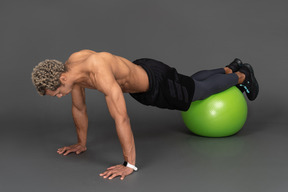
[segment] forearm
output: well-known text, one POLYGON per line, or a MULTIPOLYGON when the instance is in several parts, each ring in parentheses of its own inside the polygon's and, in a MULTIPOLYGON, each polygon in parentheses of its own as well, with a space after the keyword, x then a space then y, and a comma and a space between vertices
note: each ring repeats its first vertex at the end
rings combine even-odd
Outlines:
POLYGON ((120 141, 123 152, 124 159, 131 164, 135 165, 136 163, 136 151, 135 146, 133 133, 132 132, 129 118, 127 117, 128 118, 123 118, 115 119, 116 129, 118 137, 120 141))
POLYGON ((77 134, 78 143, 83 144, 81 145, 86 146, 87 138, 88 122, 88 118, 86 108, 82 110, 78 110, 77 108, 72 106, 72 112, 74 123, 76 128, 77 134))

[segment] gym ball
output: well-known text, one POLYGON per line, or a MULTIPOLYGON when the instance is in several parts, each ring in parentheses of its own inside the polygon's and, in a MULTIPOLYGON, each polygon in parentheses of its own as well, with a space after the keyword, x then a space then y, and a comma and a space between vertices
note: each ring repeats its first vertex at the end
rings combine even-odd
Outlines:
POLYGON ((247 104, 244 96, 240 90, 235 86, 234 86, 224 91, 213 95, 212 95, 205 99, 192 102, 189 109, 186 111, 182 111, 181 114, 184 122, 187 128, 193 133, 197 135, 208 137, 224 137, 233 135, 240 131, 244 124, 247 118, 247 104))

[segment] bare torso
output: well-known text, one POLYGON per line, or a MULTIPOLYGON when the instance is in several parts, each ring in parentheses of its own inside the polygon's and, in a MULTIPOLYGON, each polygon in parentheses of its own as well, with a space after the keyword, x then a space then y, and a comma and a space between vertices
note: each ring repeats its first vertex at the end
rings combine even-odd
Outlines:
POLYGON ((115 79, 121 88, 123 93, 131 93, 144 92, 148 90, 149 86, 149 82, 147 74, 143 68, 137 65, 122 57, 118 56, 105 52, 97 52, 90 50, 82 50, 71 55, 65 64, 72 70, 82 71, 81 72, 84 76, 77 84, 84 88, 94 89, 98 89, 97 84, 95 78, 97 78, 97 74, 101 72, 101 67, 107 67, 112 72, 115 79), (101 60, 96 59, 101 57, 101 60), (101 64, 98 62, 101 61, 101 64))
MULTIPOLYGON (((125 100, 123 92, 135 93, 140 92, 146 92, 149 88, 149 82, 147 74, 143 68, 122 57, 105 52, 99 52, 99 53, 89 50, 81 50, 81 51, 73 53, 65 63, 65 66, 69 69, 60 76, 61 85, 58 89, 54 91, 47 89, 46 94, 53 96, 61 97, 66 95, 71 92, 72 98, 72 114, 76 127, 78 142, 77 144, 59 149, 57 153, 66 155, 71 152, 75 152, 78 154, 86 150, 88 123, 87 109, 85 101, 85 88, 96 89, 104 94, 107 105, 112 118, 115 120, 115 126, 123 151, 123 156, 125 161, 133 165, 136 165, 136 155, 134 139, 129 118, 127 112, 125 100)), ((132 173, 132 169, 121 164, 112 169, 119 175, 128 175, 132 173)), ((105 177, 105 173, 101 175, 105 177)))

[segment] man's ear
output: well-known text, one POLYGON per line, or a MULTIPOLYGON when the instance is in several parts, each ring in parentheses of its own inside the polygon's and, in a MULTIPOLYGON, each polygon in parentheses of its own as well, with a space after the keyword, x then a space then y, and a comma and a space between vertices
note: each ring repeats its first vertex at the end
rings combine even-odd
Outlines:
POLYGON ((63 83, 67 81, 67 79, 66 75, 61 74, 60 79, 61 83, 63 83))

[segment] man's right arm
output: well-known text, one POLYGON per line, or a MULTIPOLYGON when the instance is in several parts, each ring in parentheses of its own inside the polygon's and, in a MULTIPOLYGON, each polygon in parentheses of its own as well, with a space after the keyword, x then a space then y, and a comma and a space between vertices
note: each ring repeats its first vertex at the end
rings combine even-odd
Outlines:
POLYGON ((72 114, 76 129, 78 142, 77 144, 65 147, 60 148, 57 152, 60 154, 68 155, 70 152, 74 152, 78 154, 87 150, 86 145, 87 139, 88 121, 87 110, 85 102, 85 89, 79 86, 80 85, 75 85, 71 93, 72 95, 72 114))

